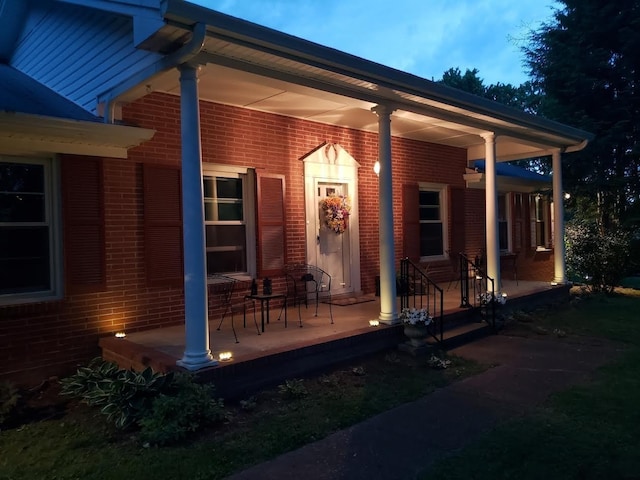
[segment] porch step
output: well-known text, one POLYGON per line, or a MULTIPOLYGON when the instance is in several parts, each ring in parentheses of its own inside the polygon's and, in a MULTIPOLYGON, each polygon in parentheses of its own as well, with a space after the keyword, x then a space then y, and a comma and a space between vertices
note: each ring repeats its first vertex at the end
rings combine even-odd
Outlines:
POLYGON ((469 321, 455 325, 447 329, 443 332, 443 343, 439 346, 446 350, 448 350, 495 333, 495 331, 485 322, 478 322, 470 320, 469 321))

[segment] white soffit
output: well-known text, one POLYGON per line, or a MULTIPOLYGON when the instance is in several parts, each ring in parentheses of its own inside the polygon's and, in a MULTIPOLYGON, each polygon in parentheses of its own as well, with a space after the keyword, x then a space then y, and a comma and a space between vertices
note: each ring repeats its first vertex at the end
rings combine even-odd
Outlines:
MULTIPOLYGON (((491 131, 498 135, 498 160, 502 161, 548 154, 554 148, 576 144, 575 138, 566 136, 546 125, 539 128, 522 113, 495 104, 494 110, 503 112, 492 116, 492 103, 430 82, 365 61, 365 67, 339 63, 341 59, 317 58, 282 45, 271 44, 268 40, 243 37, 239 40, 209 30, 203 50, 194 60, 202 64, 199 76, 199 96, 203 100, 377 133, 377 118, 370 110, 375 104, 384 103, 394 107, 390 129, 393 136, 466 148, 469 160, 484 157, 484 140, 480 135, 491 131), (514 122, 510 117, 523 119, 514 122)), ((175 69, 157 75, 120 97, 120 101, 131 101, 153 91, 157 91, 179 95, 179 73, 175 69)), ((264 34, 262 26, 260 35, 276 37, 283 34, 273 31, 264 34)), ((175 27, 167 26, 168 33, 175 35, 175 27)))
POLYGON ((153 137, 155 131, 141 128, 110 124, 69 120, 59 118, 8 112, 0 112, 0 145, 3 151, 12 154, 31 154, 64 153, 119 158, 127 158, 128 149, 137 146, 153 137))

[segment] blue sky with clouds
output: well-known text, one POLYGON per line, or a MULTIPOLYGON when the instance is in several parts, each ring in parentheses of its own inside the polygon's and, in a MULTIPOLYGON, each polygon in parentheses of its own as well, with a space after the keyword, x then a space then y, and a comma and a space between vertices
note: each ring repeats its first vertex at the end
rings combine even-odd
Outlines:
POLYGON ((520 49, 529 31, 552 18, 553 7, 558 7, 554 0, 260 0, 189 0, 194 3, 315 42, 430 79, 439 79, 448 68, 457 67, 463 72, 467 69, 477 68, 485 84, 506 83, 517 85, 527 80, 523 56, 520 49))

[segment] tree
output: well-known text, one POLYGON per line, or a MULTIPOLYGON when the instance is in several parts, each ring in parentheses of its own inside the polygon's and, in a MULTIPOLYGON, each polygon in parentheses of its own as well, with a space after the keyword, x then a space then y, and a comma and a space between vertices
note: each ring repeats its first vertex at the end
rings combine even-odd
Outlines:
MULTIPOLYGON (((485 86, 484 81, 480 78, 478 69, 471 70, 467 69, 463 75, 459 68, 451 68, 443 74, 442 79, 437 82, 495 101, 504 105, 518 109, 534 115, 538 110, 541 99, 540 92, 532 82, 528 81, 517 87, 511 84, 498 83, 485 86)), ((536 158, 527 160, 513 161, 516 165, 544 174, 550 173, 551 165, 548 158, 536 158)))
POLYGON ((542 93, 538 113, 552 119, 595 133, 595 138, 585 150, 567 156, 563 168, 565 187, 573 194, 573 205, 581 217, 596 220, 604 230, 620 225, 639 225, 640 185, 640 145, 637 140, 640 129, 640 49, 640 0, 561 0, 563 6, 555 10, 553 20, 530 34, 530 44, 524 49, 533 85, 542 93))

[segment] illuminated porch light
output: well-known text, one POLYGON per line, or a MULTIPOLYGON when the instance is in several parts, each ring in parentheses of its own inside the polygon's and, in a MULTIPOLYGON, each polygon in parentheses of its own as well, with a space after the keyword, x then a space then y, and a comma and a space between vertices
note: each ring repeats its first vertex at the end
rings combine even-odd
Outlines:
POLYGON ((223 352, 220 352, 218 357, 219 361, 224 362, 229 361, 232 359, 232 355, 233 356, 231 351, 227 351, 223 352))
POLYGON ((369 322, 369 326, 371 327, 375 327, 379 326, 379 320, 370 320, 369 322))
POLYGON ((380 165, 379 161, 376 160, 376 161, 373 168, 374 173, 378 176, 380 172, 380 165))
POLYGON ((119 331, 121 332, 116 332, 115 335, 116 338, 124 338, 126 337, 126 333, 123 331, 119 331))

